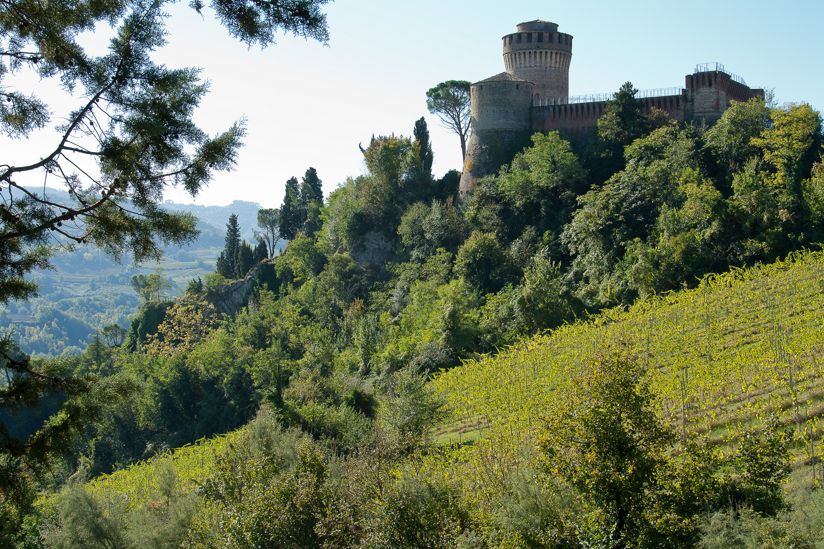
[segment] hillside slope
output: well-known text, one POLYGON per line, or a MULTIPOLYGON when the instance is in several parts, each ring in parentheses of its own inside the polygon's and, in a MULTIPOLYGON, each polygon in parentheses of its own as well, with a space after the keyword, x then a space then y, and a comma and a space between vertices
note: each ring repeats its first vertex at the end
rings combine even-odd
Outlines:
MULTIPOLYGON (((653 390, 660 398, 660 413, 684 436, 704 435, 723 449, 734 443, 741 431, 773 409, 795 433, 795 463, 798 476, 822 472, 809 467, 813 457, 820 461, 822 453, 820 417, 824 412, 824 252, 800 254, 782 262, 708 278, 698 288, 644 301, 625 311, 611 310, 590 321, 573 324, 528 340, 497 355, 470 362, 438 376, 432 383, 449 403, 451 417, 440 431, 441 448, 425 457, 422 472, 464 479, 475 490, 494 489, 515 465, 529 459, 535 430, 542 425, 541 418, 553 412, 553 396, 572 387, 590 357, 608 341, 626 340, 649 366, 653 390), (475 438, 475 444, 446 444, 475 438)), ((230 435, 192 445, 91 482, 92 492, 127 494, 133 504, 146 497, 161 469, 171 465, 184 485, 192 487, 212 470, 216 458, 244 429, 230 435)))
POLYGON ((794 434, 794 463, 799 472, 820 475, 820 470, 803 467, 822 459, 820 420, 824 410, 824 253, 801 253, 782 262, 707 278, 696 289, 673 293, 638 303, 626 311, 610 310, 591 321, 568 325, 547 334, 534 337, 494 356, 470 362, 438 376, 433 384, 445 396, 451 411, 450 424, 439 433, 442 442, 481 437, 481 442, 461 451, 461 461, 473 454, 486 460, 514 457, 530 447, 535 430, 542 424, 540 419, 554 413, 555 396, 571 389, 592 356, 608 342, 624 341, 647 366, 652 388, 658 398, 660 415, 683 437, 701 435, 723 450, 734 443, 743 430, 775 411, 794 434))

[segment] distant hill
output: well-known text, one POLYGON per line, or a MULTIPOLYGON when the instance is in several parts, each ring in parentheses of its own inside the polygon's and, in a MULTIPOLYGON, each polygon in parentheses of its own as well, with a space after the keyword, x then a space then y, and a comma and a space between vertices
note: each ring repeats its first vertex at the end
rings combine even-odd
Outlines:
MULTIPOLYGON (((73 354, 82 350, 96 330, 113 323, 125 326, 140 302, 130 286, 130 279, 134 274, 160 272, 173 282, 169 297, 181 294, 190 280, 214 271, 216 259, 224 244, 225 226, 231 213, 238 215, 242 238, 252 241, 260 204, 246 201, 235 201, 225 206, 206 206, 168 202, 163 205, 167 210, 191 213, 198 218, 199 238, 185 247, 166 246, 162 262, 136 265, 127 256, 119 263, 92 246, 81 246, 72 251, 59 251, 51 258, 54 269, 35 271, 32 276, 39 284, 39 296, 25 302, 13 302, 7 306, 0 306, 0 331, 11 330, 24 352, 49 355, 73 354)), ((71 200, 69 194, 63 190, 46 188, 45 193, 50 199, 63 202, 71 200)), ((40 194, 44 189, 29 189, 40 194)))

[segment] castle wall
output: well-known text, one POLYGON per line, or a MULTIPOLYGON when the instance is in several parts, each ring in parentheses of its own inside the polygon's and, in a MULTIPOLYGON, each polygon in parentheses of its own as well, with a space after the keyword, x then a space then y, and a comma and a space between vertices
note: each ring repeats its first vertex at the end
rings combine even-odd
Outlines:
MULTIPOLYGON (((564 137, 576 141, 592 136, 598 120, 603 114, 607 101, 597 101, 596 102, 535 106, 531 108, 532 132, 538 132, 559 131, 564 137)), ((685 119, 687 100, 686 95, 676 95, 652 97, 640 99, 644 111, 649 112, 653 107, 666 111, 671 118, 682 121, 685 119)))

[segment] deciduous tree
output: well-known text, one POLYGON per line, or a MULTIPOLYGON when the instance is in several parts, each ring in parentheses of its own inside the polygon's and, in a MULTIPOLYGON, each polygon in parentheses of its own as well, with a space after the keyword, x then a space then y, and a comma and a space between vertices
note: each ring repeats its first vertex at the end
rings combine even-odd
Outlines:
POLYGON ((267 249, 268 257, 274 257, 278 245, 281 239, 280 226, 279 227, 280 210, 276 208, 265 208, 258 211, 257 218, 257 222, 260 229, 259 235, 265 243, 267 249))

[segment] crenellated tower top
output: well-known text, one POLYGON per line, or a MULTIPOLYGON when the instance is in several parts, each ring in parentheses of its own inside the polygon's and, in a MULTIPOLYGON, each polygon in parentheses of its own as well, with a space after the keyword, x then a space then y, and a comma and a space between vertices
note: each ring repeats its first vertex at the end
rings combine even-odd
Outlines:
POLYGON ((539 102, 566 98, 569 94, 569 79, 568 75, 572 52, 572 36, 558 31, 558 24, 540 20, 518 23, 516 32, 503 36, 503 58, 506 71, 514 76, 534 83, 533 99, 539 102))

